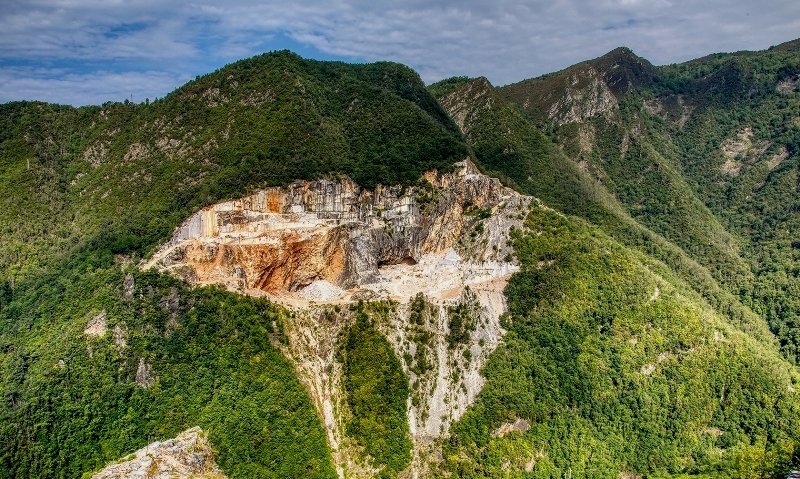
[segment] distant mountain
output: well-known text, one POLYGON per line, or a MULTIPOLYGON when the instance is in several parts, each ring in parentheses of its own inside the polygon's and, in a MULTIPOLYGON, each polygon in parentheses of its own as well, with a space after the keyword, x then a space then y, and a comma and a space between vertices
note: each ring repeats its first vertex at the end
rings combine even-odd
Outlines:
MULTIPOLYGON (((763 255, 777 254, 774 243, 767 254, 764 237, 791 237, 791 231, 774 226, 790 224, 797 191, 786 174, 793 175, 790 165, 798 134, 794 119, 799 59, 790 42, 766 51, 719 54, 681 64, 655 68, 626 49, 617 49, 606 55, 556 73, 493 90, 492 94, 508 98, 518 107, 491 124, 504 134, 484 134, 472 145, 482 165, 490 171, 511 176, 525 193, 537 195, 566 211, 587 218, 627 244, 663 259, 703 291, 714 304, 727 303, 715 282, 737 297, 747 322, 754 321, 750 308, 763 318, 763 304, 746 291, 758 280, 763 255), (576 188, 562 184, 553 189, 551 177, 565 182, 565 175, 552 175, 554 165, 518 160, 512 152, 525 149, 510 142, 515 132, 530 131, 534 125, 538 131, 516 135, 516 144, 541 144, 543 134, 549 134, 563 156, 558 165, 572 164, 583 172, 585 186, 576 199, 569 197, 576 188), (687 260, 699 263, 714 280, 699 279, 697 268, 686 268, 687 260), (656 248, 653 233, 681 249, 680 253, 665 245, 656 248), (488 143, 494 143, 493 154, 481 154, 488 143), (527 124, 518 120, 524 112, 530 114, 527 124), (755 209, 777 213, 760 215, 755 209), (632 227, 627 217, 637 221, 632 227)), ((791 335, 784 325, 795 324, 792 302, 787 294, 772 321, 772 330, 780 335, 791 335)), ((439 97, 445 107, 454 112, 448 101, 469 90, 464 86, 439 97)), ((465 129, 478 138, 481 119, 477 117, 465 129)), ((461 110, 485 103, 482 97, 460 103, 461 110)), ((782 337, 783 349, 795 351, 794 342, 782 337)), ((558 155, 548 155, 552 163, 558 155)))
MULTIPOLYGON (((800 137, 796 118, 800 101, 796 91, 800 60, 790 43, 765 51, 715 55, 678 65, 656 67, 623 48, 564 70, 497 89, 483 79, 453 78, 428 87, 463 130, 480 167, 561 211, 584 219, 625 245, 668 267, 680 283, 689 285, 711 305, 768 349, 779 349, 790 363, 798 361, 798 342, 794 338, 798 319, 793 290, 800 286, 793 278, 798 266, 789 239, 797 235, 792 212, 798 199, 796 141, 800 137)), ((475 446, 484 445, 467 427, 457 430, 475 446)), ((695 458, 691 471, 710 471, 705 459, 695 458)), ((552 295, 534 308, 541 322, 543 304, 551 305, 552 295)), ((479 448, 466 455, 478 455, 477 464, 489 461, 479 448)), ((636 471, 657 470, 657 465, 630 467, 636 471)), ((551 431, 540 438, 552 448, 551 431)), ((646 448, 639 443, 634 449, 641 455, 646 448)), ((573 277, 590 278, 573 270, 573 277)), ((550 276, 540 284, 556 281, 550 276)))
POLYGON ((651 86, 659 71, 646 60, 637 56, 629 49, 623 47, 614 50, 596 59, 580 63, 559 72, 509 85, 500 90, 510 100, 521 106, 538 120, 561 124, 582 120, 616 108, 618 102, 627 94, 633 91, 651 86))

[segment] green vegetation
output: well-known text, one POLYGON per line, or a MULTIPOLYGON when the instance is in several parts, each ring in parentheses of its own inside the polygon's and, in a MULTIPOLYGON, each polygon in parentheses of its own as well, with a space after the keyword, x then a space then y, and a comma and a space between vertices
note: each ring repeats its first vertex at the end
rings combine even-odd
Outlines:
MULTIPOLYGON (((407 331, 409 340, 414 343, 415 347, 414 354, 406 353, 405 361, 410 371, 420 376, 433 369, 433 365, 430 361, 428 356, 433 346, 433 335, 427 327, 429 323, 429 318, 432 313, 433 306, 428 304, 423 293, 419 291, 412 300, 410 306, 409 323, 407 331)), ((414 395, 411 402, 418 407, 419 398, 414 395)))
POLYGON ((429 87, 447 110, 463 119, 462 128, 481 168, 560 211, 587 220, 590 224, 540 212, 529 217, 528 227, 543 234, 519 236, 516 253, 524 267, 506 289, 511 311, 506 323, 510 333, 484 370, 488 381, 477 403, 454 428, 454 436, 445 446, 445 470, 462 476, 491 477, 529 469, 534 477, 615 476, 620 472, 657 477, 687 474, 709 477, 783 477, 790 464, 796 466, 795 372, 777 353, 793 363, 798 359, 798 232, 794 213, 800 206, 797 178, 800 59, 796 48, 776 48, 769 51, 717 55, 679 65, 655 68, 623 48, 560 72, 495 90, 483 79, 456 79, 429 87), (606 87, 613 103, 561 103, 565 89, 593 91, 606 87), (532 421, 530 432, 498 438, 491 431, 519 417, 532 421))
MULTIPOLYGON (((788 388, 798 379, 774 352, 738 332, 699 301, 663 281, 638 260, 643 257, 625 248, 586 223, 535 207, 526 220, 527 234, 516 230, 515 248, 523 269, 508 284, 509 315, 503 321, 509 333, 483 370, 487 381, 476 403, 454 427, 452 436, 445 444, 443 469, 461 477, 495 477, 531 469, 531 477, 618 477, 619 471, 643 475, 704 474, 741 476, 747 456, 777 455, 777 447, 793 447, 798 438, 797 395, 788 388), (493 438, 492 430, 521 417, 532 423, 530 431, 493 438)), ((792 452, 773 459, 783 469, 797 462, 792 452)), ((764 463, 751 462, 757 468, 764 467, 764 463)))
POLYGON ((339 359, 343 366, 343 384, 351 416, 346 425, 347 434, 355 439, 372 458, 372 466, 382 467, 379 477, 395 477, 411 460, 411 443, 406 415, 406 403, 408 396, 408 380, 394 351, 384 336, 376 330, 371 318, 360 303, 357 310, 355 323, 347 332, 339 352, 339 359))
POLYGON ((462 99, 459 108, 469 110, 463 128, 482 168, 560 211, 585 218, 624 244, 665 263, 667 267, 737 325, 768 343, 777 335, 783 355, 794 363, 798 356, 798 308, 796 304, 798 256, 792 242, 797 234, 793 212, 800 206, 796 180, 800 103, 796 90, 800 68, 800 55, 795 48, 776 48, 769 51, 714 55, 682 64, 656 68, 622 48, 604 56, 549 75, 494 90, 484 79, 451 81, 431 88, 447 106, 447 94, 462 99), (552 110, 566 89, 596 89, 598 79, 610 90, 612 104, 577 103, 571 111, 591 112, 593 108, 606 110, 562 122, 563 112, 552 110))
POLYGON ((433 84, 428 87, 430 94, 437 98, 442 97, 456 90, 465 83, 471 80, 469 77, 463 76, 457 76, 455 77, 451 77, 440 81, 433 84))
POLYGON ((222 199, 240 197, 258 187, 287 184, 295 180, 347 175, 366 188, 379 183, 413 185, 427 169, 451 170, 453 162, 466 158, 469 153, 454 124, 427 91, 415 72, 393 62, 359 65, 304 60, 288 52, 274 52, 235 63, 189 83, 164 98, 146 104, 108 103, 100 107, 73 108, 39 103, 16 102, 0 106, 0 185, 4 192, 0 217, 0 270, 7 276, 48 263, 54 255, 105 248, 120 253, 146 253, 195 210, 222 199))
MULTIPOLYGON (((800 141, 800 99, 792 87, 800 70, 800 57, 796 52, 771 51, 715 56, 701 64, 694 62, 665 68, 663 83, 672 90, 694 92, 696 112, 680 130, 660 117, 645 116, 650 128, 674 143, 676 152, 694 193, 701 198, 742 245, 741 255, 747 262, 752 275, 734 283, 742 300, 767 321, 779 340, 782 351, 792 363, 800 358, 797 327, 800 312, 795 293, 799 286, 797 273, 800 257, 792 243, 799 233, 795 212, 800 204, 797 187, 797 166, 800 141)), ((660 99, 668 96, 662 90, 657 90, 660 99)))
POLYGON ((15 284, 15 298, 0 312, 3 403, 0 409, 0 477, 78 477, 145 445, 149 441, 168 438, 196 424, 208 430, 221 467, 233 477, 335 477, 328 447, 317 414, 291 365, 269 341, 279 334, 284 312, 267 302, 209 288, 190 290, 176 280, 151 273, 133 273, 135 284, 130 302, 122 299, 124 274, 113 266, 110 254, 77 258, 34 281, 15 284), (106 331, 101 337, 83 334, 89 321, 99 316, 106 317, 106 331), (141 366, 149 373, 141 379, 149 388, 134 381, 141 366))
POLYGON ((451 349, 468 342, 471 334, 477 328, 477 311, 479 304, 475 295, 467 286, 464 291, 464 298, 456 306, 447 306, 448 324, 448 333, 446 338, 448 345, 451 349))
MULTIPOLYGON (((380 183, 419 187, 422 210, 436 208, 440 193, 419 176, 430 168, 451 172, 453 163, 470 156, 482 170, 543 201, 512 234, 522 271, 511 278, 506 293, 510 312, 501 319, 508 334, 485 366, 486 385, 442 445, 443 459, 434 473, 456 477, 730 477, 782 477, 789 467, 800 467, 797 362, 800 358, 800 53, 793 42, 765 51, 714 55, 687 63, 656 68, 624 48, 563 71, 497 89, 485 79, 453 78, 425 88, 415 71, 391 62, 360 65, 305 60, 284 51, 237 62, 185 85, 164 98, 138 105, 127 102, 77 108, 23 101, 0 106, 0 477, 77 477, 146 444, 197 425, 207 430, 222 469, 232 477, 334 477, 331 455, 317 412, 280 349, 287 312, 274 304, 209 288, 191 289, 178 280, 133 268, 190 214, 211 203, 300 179, 348 176, 366 188, 380 183), (560 103, 567 88, 593 90, 578 104, 560 103), (531 430, 494 434, 499 427, 526 420, 531 430), (83 332, 93 322, 97 336, 83 332)), ((355 321, 339 339, 346 407, 346 434, 387 477, 394 477, 412 461, 406 413, 409 385, 397 356, 373 323, 389 313, 387 303, 355 305, 355 321)), ((412 301, 405 364, 418 378, 432 370, 431 306, 420 294, 412 301)), ((469 301, 448 308, 448 347, 470 363, 469 339, 477 318, 469 301)), ((473 238, 482 234, 492 211, 464 204, 473 238)), ((418 405, 435 377, 417 383, 411 402, 418 405)))
MULTIPOLYGON (((239 62, 197 79, 163 98, 137 105, 128 102, 78 108, 23 101, 0 105, 0 314, 0 445, 0 477, 77 477, 156 439, 164 439, 197 424, 208 430, 222 469, 233 477, 332 477, 331 455, 318 418, 293 369, 269 340, 281 341, 282 309, 267 303, 209 289, 190 290, 176 280, 137 274, 133 302, 122 301, 122 268, 152 251, 188 216, 205 205, 243 195, 259 187, 285 184, 300 178, 350 176, 365 187, 381 183, 414 185, 423 172, 433 168, 446 171, 469 154, 456 127, 426 90, 415 71, 394 63, 361 65, 308 61, 288 52, 275 52, 239 62), (102 338, 85 337, 83 327, 103 310, 108 316, 108 333, 102 338), (140 357, 153 370, 153 384, 147 389, 134 383, 140 357), (158 304, 174 287, 180 309, 168 313, 158 304), (124 347, 116 345, 115 326, 126 332, 124 347)), ((401 434, 388 451, 374 456, 399 469, 408 457, 407 427, 391 427, 401 434)), ((367 423, 357 427, 374 434, 367 423)))

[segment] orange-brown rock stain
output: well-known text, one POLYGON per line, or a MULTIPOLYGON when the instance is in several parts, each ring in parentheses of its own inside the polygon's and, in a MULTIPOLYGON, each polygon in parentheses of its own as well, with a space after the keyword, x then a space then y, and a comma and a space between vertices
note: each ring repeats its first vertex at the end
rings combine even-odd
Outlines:
POLYGON ((336 285, 345 270, 346 253, 344 247, 348 233, 335 229, 309 236, 286 231, 275 234, 260 236, 272 236, 273 241, 266 243, 247 243, 241 244, 236 242, 216 244, 194 242, 187 245, 184 255, 186 263, 192 266, 197 282, 201 284, 211 284, 218 283, 225 278, 233 278, 237 267, 243 275, 241 287, 259 289, 269 293, 280 293, 286 291, 295 291, 317 280, 324 279, 336 285))
POLYGON ((272 213, 282 213, 282 195, 276 190, 271 189, 266 191, 266 206, 267 212, 272 213))

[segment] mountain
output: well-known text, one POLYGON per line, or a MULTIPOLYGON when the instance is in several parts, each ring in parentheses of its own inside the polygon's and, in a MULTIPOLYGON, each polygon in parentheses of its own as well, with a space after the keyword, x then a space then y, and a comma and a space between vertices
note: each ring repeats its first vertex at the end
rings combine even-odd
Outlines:
POLYGON ((416 73, 398 64, 349 65, 308 61, 288 52, 278 52, 235 63, 186 85, 164 98, 142 104, 116 103, 78 109, 39 103, 10 103, 2 106, 2 196, 0 264, 3 384, 1 476, 10 477, 76 477, 143 445, 148 438, 169 436, 198 424, 210 429, 214 447, 223 452, 219 464, 232 475, 327 476, 334 474, 329 448, 313 406, 289 362, 268 340, 286 311, 265 301, 228 295, 212 289, 192 290, 166 276, 123 273, 170 236, 173 229, 198 208, 254 191, 257 186, 287 184, 296 179, 347 175, 366 186, 379 180, 405 185, 433 167, 446 171, 469 154, 455 126, 428 93, 416 73), (86 327, 92 320, 104 327, 86 327))
POLYGON ((796 140, 794 81, 797 71, 797 54, 787 47, 785 54, 773 51, 720 54, 683 64, 654 68, 624 48, 553 74, 496 89, 483 79, 455 78, 429 87, 463 130, 481 167, 565 212, 585 219, 625 245, 662 262, 733 323, 775 348, 775 335, 786 360, 796 362, 793 327, 796 323, 792 278, 796 268, 790 248, 792 210, 798 190, 792 179, 796 168, 787 163, 796 140), (783 210, 779 216, 746 211, 738 202, 760 197, 759 212, 783 210), (740 179, 740 169, 757 164, 758 178, 740 179), (761 130, 761 139, 754 141, 751 131, 761 130), (774 234, 785 239, 771 244, 774 234), (765 257, 782 258, 774 263, 765 257), (768 322, 772 335, 765 331, 768 322))
POLYGON ((504 95, 513 102, 520 105, 534 117, 558 124, 563 124, 582 120, 613 109, 619 100, 629 93, 651 85, 658 72, 648 61, 635 55, 629 48, 618 48, 599 58, 581 63, 555 73, 509 85, 503 88, 504 95))
POLYGON ((0 370, 0 477, 92 477, 92 472, 149 468, 166 475, 172 463, 202 471, 213 450, 209 471, 233 477, 779 477, 800 464, 798 375, 797 234, 800 54, 794 40, 762 52, 718 54, 681 64, 655 67, 625 47, 553 74, 497 88, 485 78, 452 78, 426 87, 410 68, 389 62, 359 65, 305 60, 289 52, 273 52, 229 65, 154 101, 74 108, 35 102, 0 104, 0 370), (195 425, 206 432, 196 458, 183 444, 195 425))
MULTIPOLYGON (((347 174, 364 186, 374 186, 378 180, 409 185, 427 168, 445 168, 468 155, 453 123, 429 95, 416 73, 400 65, 386 63, 360 66, 306 61, 288 52, 279 52, 231 64, 223 70, 197 79, 156 102, 139 105, 120 103, 78 109, 34 103, 11 103, 3 106, 3 150, 7 216, 39 214, 44 215, 33 229, 48 227, 47 236, 82 236, 108 236, 97 241, 133 241, 137 244, 118 244, 115 249, 141 249, 168 235, 174 225, 196 209, 221 198, 241 196, 258 185, 285 184, 299 178, 347 174), (71 221, 48 224, 63 214, 78 216, 73 227, 82 231, 50 232, 71 221), (100 217, 112 224, 100 226, 97 221, 100 217)), ((43 232, 19 232, 15 244, 4 244, 4 251, 22 248, 20 254, 32 253, 43 232)), ((14 256, 5 255, 0 263, 12 271, 19 269, 14 256)))
MULTIPOLYGON (((776 248, 785 250, 785 246, 767 246, 764 235, 786 234, 787 230, 773 226, 790 220, 796 189, 784 172, 793 170, 786 161, 794 147, 796 131, 792 118, 795 99, 792 88, 797 71, 797 54, 789 50, 720 54, 682 64, 655 68, 626 50, 619 50, 560 72, 493 90, 517 108, 492 123, 509 135, 483 135, 473 146, 482 166, 499 175, 511 175, 523 192, 539 196, 553 204, 579 205, 559 209, 588 219, 622 242, 665 261, 715 305, 730 310, 740 323, 759 323, 752 313, 765 318, 764 301, 772 303, 777 299, 755 299, 749 289, 767 274, 758 264, 760 256, 778 254, 776 248), (577 188, 561 185, 554 189, 549 181, 554 166, 522 161, 511 157, 521 150, 508 140, 517 131, 534 126, 542 133, 521 135, 516 143, 541 144, 543 134, 549 134, 561 153, 560 168, 578 168, 584 171, 580 201, 566 196, 577 188), (610 86, 611 71, 619 78, 641 79, 625 83, 631 87, 622 95, 610 86), (564 98, 574 98, 583 111, 564 118, 564 98), (756 213, 778 207, 784 211, 780 215, 756 213), (541 94, 550 90, 564 92, 563 98, 541 94), (528 123, 516 129, 520 117, 530 114, 528 123), (760 139, 754 140, 754 130, 759 131, 760 139), (594 78, 594 83, 577 79, 594 78)), ((789 294, 784 294, 771 321, 772 330, 779 335, 784 349, 794 350, 787 327, 795 323, 789 294)), ((449 97, 461 94, 456 90, 439 98, 447 108, 449 97)), ((766 290, 788 287, 780 280, 766 290)), ((480 128, 481 117, 466 128, 480 128)), ((482 104, 483 98, 477 99, 463 108, 482 104)))

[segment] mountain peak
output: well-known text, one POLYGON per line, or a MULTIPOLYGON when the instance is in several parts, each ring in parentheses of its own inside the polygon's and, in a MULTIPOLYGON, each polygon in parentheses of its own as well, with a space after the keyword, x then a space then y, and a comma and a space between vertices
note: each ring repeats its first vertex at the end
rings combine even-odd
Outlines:
POLYGON ((623 46, 615 49, 602 56, 587 62, 595 68, 601 74, 609 88, 618 99, 634 89, 649 85, 658 74, 657 69, 647 60, 638 56, 630 49, 623 46))
POLYGON ((638 59, 641 58, 634 53, 629 47, 624 46, 620 46, 612 50, 598 58, 598 59, 605 58, 618 58, 623 57, 634 58, 638 59))
POLYGON ((582 62, 560 71, 506 86, 501 89, 508 99, 518 104, 536 117, 561 124, 568 123, 614 110, 619 100, 633 90, 651 85, 659 71, 648 61, 636 55, 627 47, 619 47, 595 59, 582 62))

